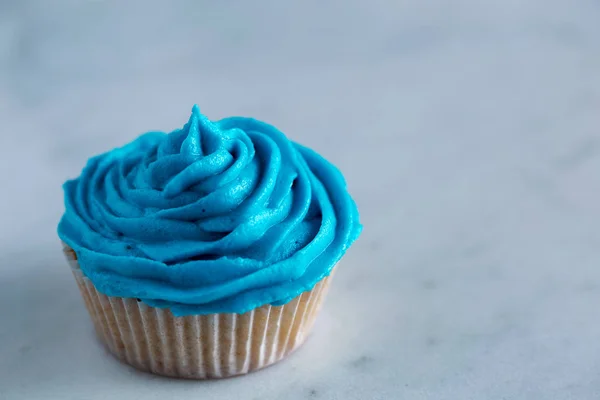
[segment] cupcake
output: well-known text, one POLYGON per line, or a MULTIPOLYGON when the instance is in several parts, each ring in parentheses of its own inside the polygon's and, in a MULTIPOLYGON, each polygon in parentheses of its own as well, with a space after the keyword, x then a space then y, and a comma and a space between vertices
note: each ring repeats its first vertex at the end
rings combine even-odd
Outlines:
POLYGON ((310 331, 327 292, 334 268, 361 231, 357 207, 347 191, 343 176, 335 167, 315 152, 290 140, 273 126, 251 118, 233 117, 211 122, 194 106, 187 125, 170 133, 149 132, 126 145, 90 159, 78 178, 64 183, 65 212, 58 226, 58 234, 99 339, 115 357, 139 369, 166 376, 200 379, 236 376, 260 369, 283 359, 303 343, 310 331))

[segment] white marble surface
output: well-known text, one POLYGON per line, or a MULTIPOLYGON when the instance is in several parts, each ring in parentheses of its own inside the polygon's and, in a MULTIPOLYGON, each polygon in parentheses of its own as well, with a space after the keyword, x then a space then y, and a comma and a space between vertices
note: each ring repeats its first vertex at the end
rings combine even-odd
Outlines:
POLYGON ((1 400, 178 399, 298 400, 303 399, 483 399, 598 399, 600 395, 600 110, 600 3, 596 0, 447 0, 173 1, 0 1, 0 396, 1 400), (272 121, 293 138, 315 148, 342 168, 362 211, 365 233, 345 258, 312 338, 300 352, 278 366, 243 378, 214 382, 191 382, 165 379, 137 372, 114 361, 95 341, 90 323, 60 249, 54 229, 62 211, 61 181, 76 175, 88 156, 124 143, 146 129, 171 129, 185 122, 194 101, 213 119, 235 113, 272 121))

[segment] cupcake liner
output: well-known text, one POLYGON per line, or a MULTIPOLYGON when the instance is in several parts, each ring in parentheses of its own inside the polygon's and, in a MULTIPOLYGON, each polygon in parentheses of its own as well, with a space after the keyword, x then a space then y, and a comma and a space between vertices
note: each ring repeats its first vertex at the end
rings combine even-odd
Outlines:
POLYGON ((110 297, 98 292, 91 281, 81 273, 74 251, 66 246, 64 250, 98 336, 111 353, 122 361, 138 369, 166 376, 196 379, 225 378, 248 373, 263 368, 279 361, 295 350, 304 342, 310 331, 327 292, 331 276, 324 278, 311 290, 303 293, 284 305, 280 306, 265 305, 243 314, 224 313, 175 317, 170 310, 151 307, 133 298, 110 297))

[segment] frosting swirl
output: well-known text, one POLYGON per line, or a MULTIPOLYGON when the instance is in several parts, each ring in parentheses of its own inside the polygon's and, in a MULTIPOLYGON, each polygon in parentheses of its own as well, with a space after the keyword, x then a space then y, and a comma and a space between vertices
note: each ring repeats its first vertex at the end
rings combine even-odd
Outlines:
POLYGON ((148 132, 125 146, 91 158, 79 178, 65 182, 65 213, 58 227, 59 237, 76 252, 82 272, 106 295, 137 298, 154 307, 169 307, 175 315, 229 312, 242 313, 265 304, 281 305, 312 287, 329 273, 361 231, 357 207, 347 191, 343 176, 335 167, 313 151, 289 140, 273 126, 250 118, 233 117, 214 122, 209 120, 194 106, 188 124, 170 133, 148 132))

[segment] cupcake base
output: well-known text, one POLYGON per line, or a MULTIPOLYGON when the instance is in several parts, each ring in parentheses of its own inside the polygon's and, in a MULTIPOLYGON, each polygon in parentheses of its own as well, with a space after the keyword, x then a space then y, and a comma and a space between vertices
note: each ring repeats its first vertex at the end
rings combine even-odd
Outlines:
POLYGON ((72 271, 93 322, 98 337, 111 353, 120 360, 140 370, 171 377, 195 379, 227 378, 252 372, 276 363, 291 353, 303 343, 311 330, 326 294, 332 275, 323 279, 310 291, 304 292, 285 305, 277 306, 265 305, 244 314, 229 313, 175 317, 170 310, 151 307, 135 299, 106 296, 98 292, 90 280, 84 276, 78 265, 76 256, 72 249, 66 247, 64 251, 71 265, 72 271))

